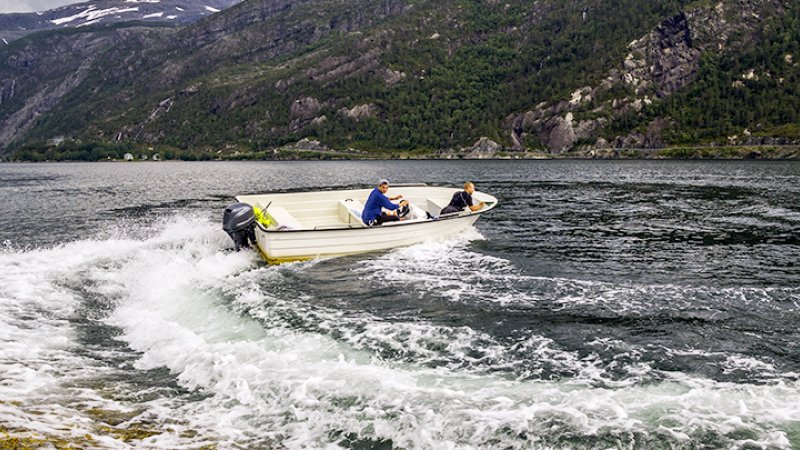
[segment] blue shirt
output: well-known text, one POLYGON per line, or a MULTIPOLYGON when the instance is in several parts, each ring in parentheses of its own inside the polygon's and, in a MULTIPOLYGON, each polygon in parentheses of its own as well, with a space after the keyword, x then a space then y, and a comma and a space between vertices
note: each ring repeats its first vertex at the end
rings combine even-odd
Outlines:
POLYGON ((362 221, 367 224, 377 219, 377 218, 381 213, 381 209, 384 208, 391 210, 395 210, 399 208, 399 205, 392 203, 378 188, 374 188, 368 198, 361 215, 362 221))

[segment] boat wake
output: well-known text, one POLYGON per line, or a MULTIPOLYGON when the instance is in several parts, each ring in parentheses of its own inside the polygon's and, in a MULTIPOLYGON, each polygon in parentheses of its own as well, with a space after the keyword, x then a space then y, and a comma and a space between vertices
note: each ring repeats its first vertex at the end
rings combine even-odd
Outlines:
POLYGON ((670 312, 656 307, 659 299, 697 297, 709 311, 691 313, 673 305, 672 316, 711 321, 721 298, 737 297, 796 315, 798 291, 743 289, 722 293, 699 287, 637 285, 536 278, 511 261, 479 251, 482 235, 473 229, 451 240, 429 242, 383 253, 266 267, 253 252, 230 252, 228 238, 210 219, 164 217, 155 223, 110 230, 104 239, 71 242, 46 249, 4 249, 0 255, 0 366, 0 428, 35 442, 109 448, 285 447, 514 448, 682 447, 686 446, 788 448, 798 444, 800 391, 797 378, 776 364, 733 349, 679 346, 667 338, 659 345, 636 334, 607 333, 606 323, 624 320, 652 321, 670 312), (658 360, 665 354, 688 365, 668 367, 658 360), (716 372, 691 369, 727 360, 716 372), (734 380, 724 376, 733 371, 751 374, 734 380))

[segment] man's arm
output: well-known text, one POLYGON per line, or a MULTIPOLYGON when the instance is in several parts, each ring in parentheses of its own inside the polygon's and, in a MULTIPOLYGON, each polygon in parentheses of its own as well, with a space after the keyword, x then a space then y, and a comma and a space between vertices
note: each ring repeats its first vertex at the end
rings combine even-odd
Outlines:
POLYGON ((387 209, 390 210, 395 210, 399 208, 400 206, 391 202, 385 195, 381 194, 380 197, 380 202, 382 207, 387 209))
POLYGON ((485 204, 482 200, 478 205, 473 205, 473 199, 471 195, 472 194, 467 193, 464 191, 462 191, 462 196, 462 200, 465 201, 466 205, 472 212, 477 211, 481 209, 485 206, 485 204), (467 198, 463 198, 464 194, 467 198))

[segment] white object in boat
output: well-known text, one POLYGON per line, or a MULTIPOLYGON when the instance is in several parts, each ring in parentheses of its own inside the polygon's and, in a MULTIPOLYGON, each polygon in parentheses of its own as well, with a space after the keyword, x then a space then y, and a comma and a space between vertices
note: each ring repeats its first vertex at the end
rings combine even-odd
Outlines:
POLYGON ((485 201, 486 206, 475 212, 468 210, 446 215, 433 220, 425 212, 437 217, 441 210, 460 189, 443 187, 431 187, 424 185, 392 185, 389 196, 401 195, 411 203, 411 211, 405 220, 369 227, 361 221, 361 212, 372 189, 323 191, 288 193, 271 193, 256 195, 241 195, 236 197, 237 201, 248 204, 265 211, 270 219, 269 227, 256 223, 255 236, 258 249, 269 263, 277 263, 330 256, 336 256, 389 249, 443 237, 457 233, 471 226, 481 214, 490 210, 496 206, 498 199, 488 194, 477 191, 471 195, 475 202, 485 201))

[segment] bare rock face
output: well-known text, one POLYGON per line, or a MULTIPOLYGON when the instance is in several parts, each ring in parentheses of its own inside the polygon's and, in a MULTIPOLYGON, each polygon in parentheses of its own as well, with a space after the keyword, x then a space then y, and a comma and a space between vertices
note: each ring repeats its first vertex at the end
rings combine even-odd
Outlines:
POLYGON ((323 151, 328 150, 328 147, 320 143, 320 141, 306 138, 304 138, 289 147, 297 150, 312 151, 323 151))
POLYGON ((359 122, 368 118, 375 117, 379 111, 379 109, 377 105, 371 103, 369 104, 365 104, 357 105, 350 109, 345 108, 341 108, 339 111, 340 114, 353 120, 359 122))
MULTIPOLYGON (((722 3, 681 13, 662 22, 648 34, 630 43, 628 54, 620 66, 609 71, 608 76, 597 85, 579 88, 567 99, 537 105, 534 109, 507 118, 505 127, 510 128, 514 150, 524 150, 527 134, 534 134, 552 153, 560 153, 574 148, 577 141, 597 139, 600 131, 615 120, 627 114, 640 114, 646 107, 671 95, 691 83, 698 73, 703 53, 724 51, 733 32, 753 32, 759 26, 758 17, 759 8, 773 0, 738 1, 735 20, 728 20, 731 16, 722 3), (600 97, 615 88, 629 95, 608 99, 600 105, 592 104, 592 100, 600 97), (596 117, 575 123, 573 114, 578 112, 596 117)), ((646 133, 634 132, 626 136, 619 136, 611 142, 614 147, 659 147, 664 145, 660 133, 670 125, 663 119, 656 119, 648 128, 646 133)))
POLYGON ((328 119, 327 120, 327 116, 324 115, 319 117, 314 118, 311 122, 311 126, 320 126, 326 123, 328 119))
POLYGON ((482 137, 469 148, 463 149, 467 158, 472 158, 481 159, 494 157, 503 147, 496 142, 486 137, 482 137))
POLYGON ((483 152, 495 152, 501 150, 502 146, 496 142, 486 137, 482 137, 472 146, 472 150, 475 150, 483 152))
POLYGON ((384 68, 382 72, 385 83, 389 86, 393 86, 401 81, 406 78, 406 74, 404 72, 393 70, 388 68, 384 68))
POLYGON ((288 127, 293 131, 298 131, 309 125, 319 125, 328 119, 320 119, 319 114, 324 105, 317 99, 313 97, 301 97, 293 102, 290 108, 290 116, 292 119, 288 127))
POLYGON ((322 104, 316 98, 310 97, 302 97, 293 102, 290 108, 290 114, 292 118, 303 120, 309 120, 315 118, 322 108, 322 104))
POLYGON ((611 148, 610 147, 610 145, 607 140, 603 138, 598 138, 593 147, 593 149, 599 150, 603 150, 611 148))
MULTIPOLYGON (((663 22, 653 31, 642 39, 632 42, 629 46, 630 51, 623 65, 625 70, 620 74, 623 83, 633 87, 637 96, 647 93, 659 98, 667 97, 693 80, 699 68, 699 64, 702 53, 700 49, 693 47, 692 26, 686 13, 682 13, 663 22)), ((633 107, 641 109, 641 104, 633 107)), ((636 98, 631 103, 641 99, 636 98)))
POLYGON ((550 150, 557 153, 564 151, 570 148, 575 140, 576 136, 573 126, 573 117, 572 113, 567 113, 563 118, 559 116, 555 117, 547 122, 545 127, 542 131, 546 132, 546 138, 544 141, 550 150))

